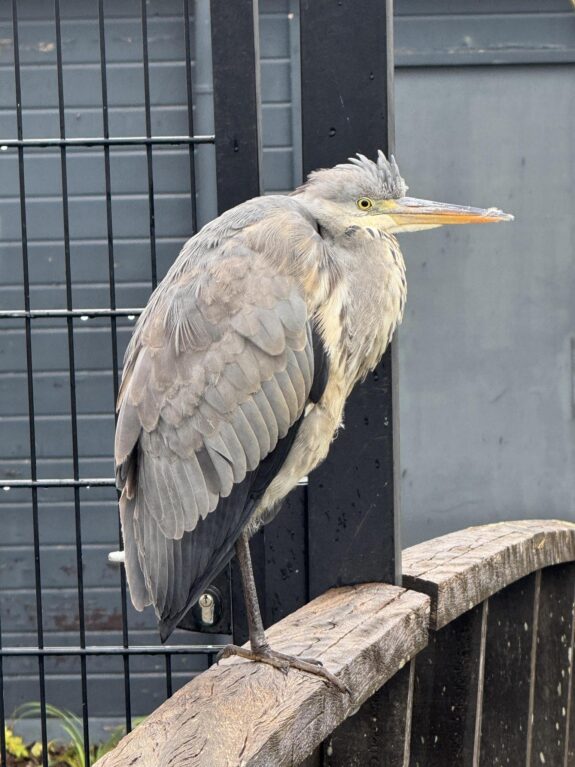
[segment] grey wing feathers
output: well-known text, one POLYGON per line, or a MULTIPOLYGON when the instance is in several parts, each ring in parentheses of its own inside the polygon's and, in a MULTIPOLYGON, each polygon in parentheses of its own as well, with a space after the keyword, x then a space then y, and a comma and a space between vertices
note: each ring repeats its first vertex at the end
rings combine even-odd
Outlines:
POLYGON ((240 245, 236 248, 222 245, 221 259, 212 267, 180 273, 160 286, 142 317, 127 352, 120 395, 116 443, 117 482, 122 491, 120 506, 126 552, 126 569, 132 599, 137 610, 152 602, 164 627, 173 627, 197 597, 197 590, 231 557, 233 546, 251 511, 249 497, 251 481, 262 461, 301 417, 312 384, 314 360, 306 303, 292 278, 276 273, 262 257, 240 245))

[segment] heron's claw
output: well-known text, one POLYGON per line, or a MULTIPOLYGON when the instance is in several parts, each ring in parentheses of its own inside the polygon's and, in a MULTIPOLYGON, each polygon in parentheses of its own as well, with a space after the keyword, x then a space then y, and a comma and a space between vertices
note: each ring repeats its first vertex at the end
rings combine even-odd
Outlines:
POLYGON ((313 658, 303 657, 299 659, 309 664, 321 667, 323 667, 323 663, 321 660, 313 658))
POLYGON ((301 658, 276 651, 265 645, 256 651, 231 644, 224 647, 217 656, 216 662, 234 655, 258 662, 267 663, 287 674, 291 667, 320 677, 328 684, 332 685, 342 692, 350 694, 348 687, 322 666, 322 662, 316 659, 301 658))

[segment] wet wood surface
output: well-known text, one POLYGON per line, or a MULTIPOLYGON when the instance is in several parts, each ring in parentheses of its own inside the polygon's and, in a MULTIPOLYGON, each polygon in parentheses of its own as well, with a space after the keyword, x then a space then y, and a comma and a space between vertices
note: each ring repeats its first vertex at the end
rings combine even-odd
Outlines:
POLYGON ((267 666, 232 658, 200 675, 172 697, 98 763, 98 767, 222 767, 231 765, 245 767, 353 767, 370 764, 422 767, 480 767, 501 764, 550 764, 567 767, 573 763, 573 663, 575 560, 575 525, 565 521, 529 521, 503 523, 465 530, 407 549, 404 558, 408 589, 384 584, 366 584, 333 589, 274 625, 267 632, 272 645, 281 651, 318 658, 352 691, 348 697, 315 677, 294 670, 285 675, 267 666))
POLYGON ((292 670, 287 675, 269 666, 235 658, 226 660, 197 677, 156 710, 112 751, 97 762, 98 767, 225 767, 230 765, 246 767, 286 767, 299 764, 345 719, 354 714, 360 706, 427 644, 430 599, 425 595, 386 584, 365 584, 331 590, 273 626, 267 634, 271 645, 282 652, 317 658, 350 689, 350 695, 340 692, 317 677, 292 670))
POLYGON ((431 626, 436 630, 440 628, 507 586, 528 574, 548 566, 575 560, 575 523, 555 520, 524 520, 473 527, 443 536, 406 549, 403 554, 403 586, 429 594, 432 598, 431 626))

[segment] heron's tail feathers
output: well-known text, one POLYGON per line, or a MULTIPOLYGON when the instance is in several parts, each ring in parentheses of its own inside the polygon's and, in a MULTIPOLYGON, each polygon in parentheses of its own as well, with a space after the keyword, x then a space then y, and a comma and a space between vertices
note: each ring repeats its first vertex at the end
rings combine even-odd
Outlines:
POLYGON ((123 489, 119 504, 125 551, 125 568, 131 599, 134 606, 140 612, 147 606, 151 604, 152 600, 146 585, 142 566, 140 562, 134 523, 136 511, 136 496, 130 497, 127 486, 123 489))

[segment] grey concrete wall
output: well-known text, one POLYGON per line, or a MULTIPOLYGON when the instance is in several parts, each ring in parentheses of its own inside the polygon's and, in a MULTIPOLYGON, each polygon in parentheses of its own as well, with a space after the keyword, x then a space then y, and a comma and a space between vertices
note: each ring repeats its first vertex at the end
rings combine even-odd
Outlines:
POLYGON ((575 425, 573 405, 573 339, 575 335, 575 133, 575 65, 404 69, 397 76, 397 154, 413 195, 480 206, 497 205, 515 214, 515 223, 501 226, 454 227, 403 236, 402 245, 406 254, 409 292, 405 321, 400 334, 400 377, 402 517, 406 545, 468 525, 520 517, 556 517, 575 519, 575 425))

